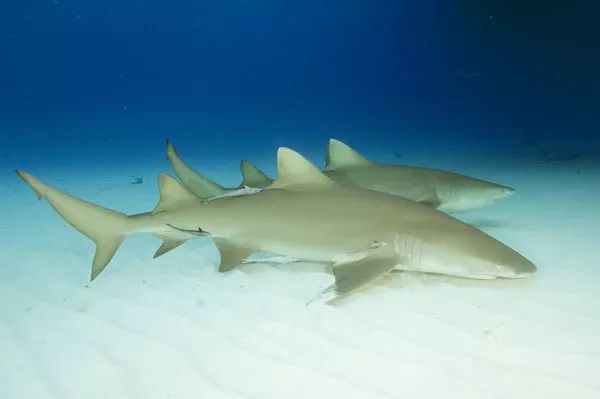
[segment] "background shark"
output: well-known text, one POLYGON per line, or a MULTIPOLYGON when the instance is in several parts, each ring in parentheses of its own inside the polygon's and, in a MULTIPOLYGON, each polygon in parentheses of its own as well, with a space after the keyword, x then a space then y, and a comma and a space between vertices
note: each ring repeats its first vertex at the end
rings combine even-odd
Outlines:
MULTIPOLYGON (((367 159, 339 140, 331 139, 327 147, 326 156, 326 167, 323 173, 333 180, 345 185, 350 185, 403 197, 448 213, 477 209, 491 204, 496 200, 510 196, 515 190, 509 187, 451 172, 412 166, 376 163, 367 159)), ((221 195, 229 191, 246 187, 263 188, 269 186, 273 181, 254 165, 245 160, 241 161, 243 180, 237 189, 223 187, 201 175, 188 166, 178 155, 170 141, 167 141, 167 158, 171 163, 176 174, 188 189, 200 196, 207 197, 221 195)))
POLYGON ((17 170, 18 175, 33 188, 39 198, 45 197, 56 211, 71 225, 96 243, 91 279, 95 279, 109 262, 125 237, 135 233, 151 233, 164 240, 155 256, 160 256, 195 236, 208 236, 213 239, 221 255, 220 271, 229 270, 258 249, 334 264, 335 284, 327 291, 335 294, 334 300, 370 283, 393 269, 445 274, 475 279, 516 278, 528 276, 536 271, 536 267, 528 260, 510 248, 477 229, 434 209, 400 197, 337 183, 322 173, 302 156, 289 149, 279 148, 278 153, 278 178, 266 189, 251 195, 227 197, 205 202, 165 173, 159 177, 160 201, 152 212, 128 216, 84 201, 55 189, 23 171, 17 170))

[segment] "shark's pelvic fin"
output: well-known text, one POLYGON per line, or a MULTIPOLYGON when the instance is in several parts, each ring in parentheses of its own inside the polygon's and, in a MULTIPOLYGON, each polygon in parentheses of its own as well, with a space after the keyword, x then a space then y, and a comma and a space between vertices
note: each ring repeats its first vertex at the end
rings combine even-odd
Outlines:
POLYGON ((321 188, 329 188, 338 184, 329 178, 320 171, 308 160, 298 153, 288 148, 280 147, 277 154, 277 167, 278 175, 277 179, 268 187, 274 189, 281 188, 293 190, 297 190, 321 188))
POLYGON ((177 176, 192 193, 200 197, 205 198, 221 195, 227 191, 224 187, 203 176, 194 170, 189 166, 180 158, 170 140, 167 140, 167 145, 166 158, 171 161, 171 164, 177 176))
POLYGON ((192 193, 180 183, 166 173, 161 173, 158 178, 159 191, 160 195, 160 199, 156 207, 152 212, 155 213, 172 209, 178 205, 194 203, 201 203, 203 200, 192 193))
POLYGON ((241 186, 246 186, 256 188, 264 188, 272 184, 273 180, 253 164, 246 160, 242 160, 240 163, 240 167, 243 178, 241 186))
POLYGON ((335 277, 335 284, 326 291, 333 291, 338 295, 326 302, 329 304, 333 304, 358 289, 376 280, 389 272, 396 266, 397 262, 394 258, 386 257, 368 256, 359 260, 351 262, 336 264, 333 268, 333 273, 335 277))
POLYGON ((46 184, 29 174, 21 170, 15 171, 25 182, 31 186, 39 198, 46 198, 49 203, 64 220, 90 239, 96 244, 96 250, 92 265, 91 280, 94 280, 111 260, 126 235, 133 232, 131 220, 126 215, 85 201, 58 190, 46 184))
POLYGON ((331 170, 339 168, 373 164, 373 163, 341 141, 334 139, 330 139, 326 151, 326 170, 331 170))
POLYGON ((236 243, 230 239, 220 238, 213 238, 214 243, 219 251, 221 260, 218 269, 219 272, 226 272, 231 270, 243 263, 242 261, 253 253, 256 249, 236 243))

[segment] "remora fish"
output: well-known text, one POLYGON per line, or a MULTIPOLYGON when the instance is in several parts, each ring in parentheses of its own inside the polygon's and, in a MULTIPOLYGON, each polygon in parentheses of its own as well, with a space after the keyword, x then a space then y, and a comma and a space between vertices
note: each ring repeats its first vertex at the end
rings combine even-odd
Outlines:
MULTIPOLYGON (((451 172, 412 166, 376 163, 368 160, 340 141, 331 139, 327 148, 326 168, 323 172, 330 178, 344 185, 352 185, 403 197, 448 213, 477 209, 492 204, 495 200, 507 197, 514 192, 513 188, 451 172)), ((169 159, 176 174, 191 191, 201 196, 221 195, 231 190, 238 190, 239 194, 244 194, 244 187, 263 188, 271 184, 272 180, 248 161, 241 161, 243 180, 238 188, 225 188, 201 175, 181 160, 171 143, 167 142, 167 159, 169 159)))
POLYGON ((126 236, 137 233, 151 233, 163 239, 163 244, 154 256, 162 255, 194 236, 208 236, 213 239, 221 255, 220 271, 229 270, 255 251, 260 250, 333 264, 334 284, 328 292, 342 296, 368 284, 393 269, 438 273, 477 279, 504 278, 520 278, 534 273, 537 269, 531 262, 510 248, 475 228, 434 209, 400 197, 339 184, 327 177, 301 155, 289 149, 279 148, 278 153, 278 177, 267 189, 251 195, 226 197, 206 202, 194 195, 174 179, 165 174, 159 176, 160 201, 152 212, 129 216, 82 200, 53 188, 20 169, 17 174, 31 186, 39 198, 45 197, 61 217, 96 244, 91 276, 92 281, 105 268, 126 236))

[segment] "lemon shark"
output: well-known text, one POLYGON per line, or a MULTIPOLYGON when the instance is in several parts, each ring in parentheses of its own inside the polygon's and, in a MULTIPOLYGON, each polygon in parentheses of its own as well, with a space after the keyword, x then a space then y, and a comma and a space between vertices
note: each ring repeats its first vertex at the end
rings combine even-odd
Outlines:
POLYGON ((126 236, 138 233, 152 234, 164 240, 154 257, 157 257, 177 247, 188 239, 199 236, 211 237, 220 253, 219 270, 226 271, 236 266, 257 249, 331 264, 335 281, 328 291, 334 301, 365 286, 394 269, 434 273, 481 279, 526 277, 536 271, 534 264, 512 249, 479 230, 430 207, 393 195, 341 184, 328 177, 298 153, 281 147, 277 152, 278 178, 265 189, 249 195, 223 197, 206 202, 169 175, 160 173, 158 180, 160 200, 152 212, 128 215, 90 203, 54 188, 22 170, 15 171, 34 191, 39 199, 44 198, 64 220, 96 244, 96 252, 92 263, 91 280, 95 279, 110 261, 126 236))
MULTIPOLYGON (((448 213, 471 210, 484 207, 491 204, 496 200, 510 196, 514 192, 512 188, 475 178, 451 172, 414 166, 375 163, 367 159, 341 141, 332 138, 327 146, 325 175, 335 181, 344 185, 350 185, 403 197, 448 213)), ((167 140, 167 158, 171 163, 176 174, 188 189, 200 196, 219 196, 231 191, 235 191, 234 195, 243 194, 249 188, 265 188, 274 181, 254 165, 243 159, 240 166, 244 181, 236 188, 226 188, 198 173, 182 160, 171 143, 167 140)))

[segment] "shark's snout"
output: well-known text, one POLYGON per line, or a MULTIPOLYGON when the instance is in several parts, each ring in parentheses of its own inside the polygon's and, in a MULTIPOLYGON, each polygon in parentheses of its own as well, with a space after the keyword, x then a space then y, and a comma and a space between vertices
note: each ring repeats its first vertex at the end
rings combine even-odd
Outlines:
POLYGON ((506 186, 502 186, 501 188, 501 192, 506 196, 510 196, 510 195, 514 194, 515 190, 516 189, 506 186))
POLYGON ((492 188, 488 189, 488 193, 490 202, 488 203, 492 203, 496 200, 507 198, 515 193, 515 189, 511 187, 507 186, 499 185, 497 185, 492 188))
POLYGON ((518 254, 512 261, 508 262, 503 265, 499 267, 500 271, 498 274, 498 277, 507 278, 524 278, 533 275, 537 270, 536 266, 530 261, 526 258, 518 254))

